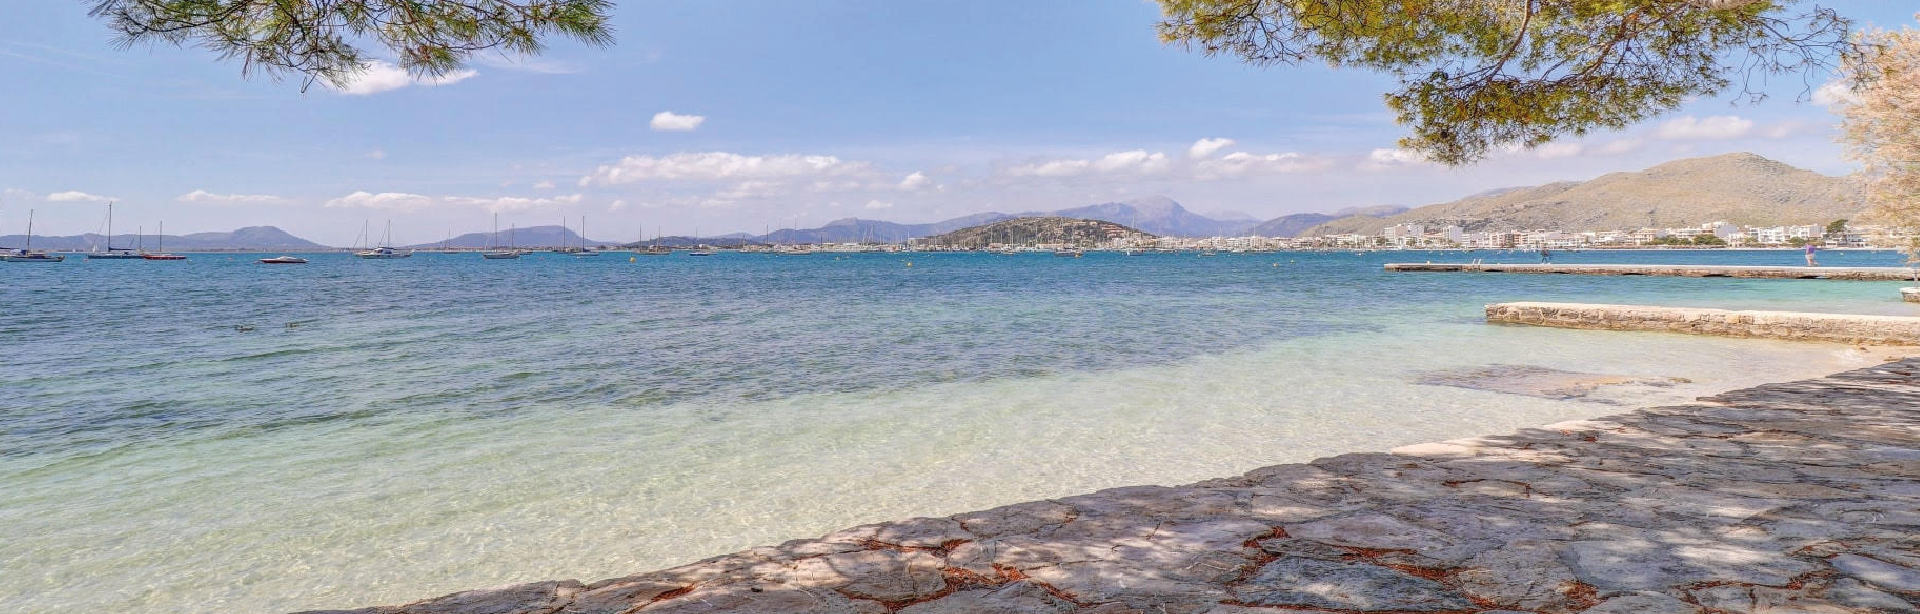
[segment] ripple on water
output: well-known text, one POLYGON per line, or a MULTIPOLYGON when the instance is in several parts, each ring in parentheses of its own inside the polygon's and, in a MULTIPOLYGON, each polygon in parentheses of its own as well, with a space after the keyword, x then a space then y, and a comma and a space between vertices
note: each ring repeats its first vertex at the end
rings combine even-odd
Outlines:
MULTIPOLYGON (((62 266, 7 269, 0 302, 46 306, 0 325, 0 343, 16 360, 0 379, 0 578, 0 602, 23 614, 72 611, 200 612, 206 605, 265 612, 404 601, 463 588, 559 577, 603 578, 879 519, 944 513, 1133 483, 1180 483, 1338 452, 1489 432, 1618 410, 1595 403, 1418 384, 1422 373, 1467 365, 1513 365, 1636 378, 1690 378, 1632 401, 1675 402, 1728 387, 1833 371, 1870 359, 1825 346, 1480 325, 1484 303, 1523 299, 1912 312, 1889 298, 1893 284, 1500 276, 1385 276, 1379 255, 1027 258, 916 254, 912 270, 886 255, 804 259, 742 256, 585 261, 533 255, 507 268, 465 257, 422 255, 391 267, 328 254, 301 271, 267 270, 240 259, 198 258, 181 267, 62 266)), ((1791 253, 1619 255, 1762 263, 1791 253)))

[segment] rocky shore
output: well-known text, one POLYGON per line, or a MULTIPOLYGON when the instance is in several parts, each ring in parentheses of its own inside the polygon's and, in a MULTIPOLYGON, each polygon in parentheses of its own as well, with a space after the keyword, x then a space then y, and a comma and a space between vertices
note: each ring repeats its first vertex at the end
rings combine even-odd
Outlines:
POLYGON ((1269 613, 1602 614, 1920 613, 1920 358, 1810 380, 1758 386, 1674 406, 1482 437, 1256 469, 1241 476, 1176 487, 1131 487, 969 513, 856 527, 825 536, 721 556, 676 568, 595 582, 552 581, 465 592, 407 605, 333 611, 328 614, 678 614, 690 613, 901 614, 1265 614, 1269 613))

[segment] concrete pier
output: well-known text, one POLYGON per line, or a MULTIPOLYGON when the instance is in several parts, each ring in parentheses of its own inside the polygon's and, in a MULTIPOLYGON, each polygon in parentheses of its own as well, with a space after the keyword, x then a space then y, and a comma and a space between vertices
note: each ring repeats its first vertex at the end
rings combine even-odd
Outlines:
POLYGON ((1901 294, 1904 301, 1920 303, 1920 287, 1908 287, 1901 289, 1901 294))
POLYGON ((1584 329, 1649 331, 1737 337, 1830 342, 1865 345, 1920 345, 1920 317, 1881 316, 1771 311, 1737 311, 1718 309, 1629 305, 1535 302, 1489 304, 1485 309, 1488 322, 1584 329))
POLYGON ((1383 266, 1389 272, 1566 274, 1573 275, 1705 277, 1850 280, 1861 281, 1910 281, 1915 279, 1916 269, 1899 267, 1829 267, 1641 264, 1526 264, 1454 263, 1390 263, 1383 266))
POLYGON ((1920 614, 1920 359, 1817 378, 1732 391, 1702 401, 1480 437, 1261 468, 1239 476, 1176 487, 1137 486, 968 513, 855 527, 821 537, 733 553, 675 568, 592 582, 548 581, 471 591, 405 605, 337 611, 331 614, 1778 614, 1920 614))

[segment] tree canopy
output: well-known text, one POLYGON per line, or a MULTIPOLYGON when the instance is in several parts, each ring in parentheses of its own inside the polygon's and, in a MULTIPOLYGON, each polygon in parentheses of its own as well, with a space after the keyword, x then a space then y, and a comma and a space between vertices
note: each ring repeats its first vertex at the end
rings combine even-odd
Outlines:
POLYGON ((343 87, 367 67, 372 58, 363 47, 377 45, 393 53, 399 65, 415 76, 441 76, 462 68, 475 52, 493 49, 529 55, 544 50, 546 39, 558 35, 598 46, 611 44, 610 0, 93 0, 92 15, 105 20, 124 46, 158 41, 202 46, 226 58, 240 58, 245 74, 300 75, 307 85, 318 79, 343 87))
POLYGON ((1539 146, 1561 136, 1578 136, 1597 129, 1617 129, 1675 109, 1690 98, 1721 93, 1739 80, 1745 97, 1764 98, 1753 82, 1781 72, 1815 76, 1854 52, 1848 20, 1826 8, 1793 9, 1794 0, 1160 0, 1164 16, 1158 30, 1164 41, 1208 54, 1233 56, 1257 65, 1296 65, 1311 61, 1383 72, 1398 78, 1401 88, 1385 95, 1386 105, 1411 132, 1400 145, 1446 165, 1475 162, 1500 146, 1539 146))
MULTIPOLYGON (((1897 31, 1869 31, 1859 37, 1868 49, 1864 56, 1843 66, 1842 75, 1850 93, 1833 107, 1843 119, 1841 141, 1846 145, 1848 157, 1861 163, 1866 197, 1877 220, 1904 227, 1920 227, 1920 32, 1910 28, 1897 31)), ((1920 256, 1920 242, 1910 249, 1920 256)))

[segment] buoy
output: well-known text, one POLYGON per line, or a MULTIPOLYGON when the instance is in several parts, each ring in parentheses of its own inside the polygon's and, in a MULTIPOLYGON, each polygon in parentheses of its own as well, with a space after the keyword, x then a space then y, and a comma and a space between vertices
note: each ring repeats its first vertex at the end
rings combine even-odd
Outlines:
POLYGON ((906 264, 906 266, 910 268, 911 267, 913 266, 913 263, 910 261, 909 260, 906 264))
POLYGON ((629 261, 630 263, 635 262, 637 261, 636 257, 630 256, 629 261))

